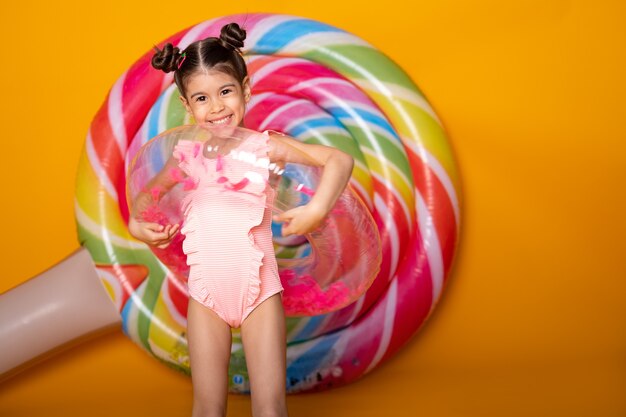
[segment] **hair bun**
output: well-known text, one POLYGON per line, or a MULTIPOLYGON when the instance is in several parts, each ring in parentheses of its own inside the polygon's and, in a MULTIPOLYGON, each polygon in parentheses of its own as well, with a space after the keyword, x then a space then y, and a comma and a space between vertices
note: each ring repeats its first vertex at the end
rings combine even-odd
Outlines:
POLYGON ((244 41, 246 38, 246 31, 237 24, 233 22, 226 25, 222 27, 220 35, 220 40, 224 46, 230 49, 236 50, 240 50, 244 45, 244 41))
POLYGON ((181 57, 180 49, 178 47, 174 47, 171 43, 166 43, 162 50, 155 46, 155 54, 152 58, 151 63, 154 68, 164 71, 166 73, 176 70, 178 67, 178 63, 181 57))

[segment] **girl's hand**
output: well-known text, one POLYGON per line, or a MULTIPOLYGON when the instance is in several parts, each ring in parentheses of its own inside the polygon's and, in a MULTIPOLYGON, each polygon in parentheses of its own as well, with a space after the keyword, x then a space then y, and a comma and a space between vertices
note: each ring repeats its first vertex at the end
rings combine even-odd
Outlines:
POLYGON ((291 209, 273 217, 274 220, 284 222, 282 229, 282 236, 297 235, 301 235, 312 232, 314 230, 319 227, 326 214, 326 211, 318 208, 309 203, 309 204, 291 209))
POLYGON ((129 230, 132 236, 143 242, 161 249, 167 248, 178 231, 180 227, 178 224, 164 226, 157 223, 139 221, 135 217, 131 217, 129 221, 129 230))

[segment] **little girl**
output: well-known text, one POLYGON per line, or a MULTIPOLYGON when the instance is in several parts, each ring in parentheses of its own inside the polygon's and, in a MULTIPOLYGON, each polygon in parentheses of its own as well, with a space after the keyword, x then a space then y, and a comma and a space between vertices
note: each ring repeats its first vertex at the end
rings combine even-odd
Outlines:
MULTIPOLYGON (((286 343, 284 315, 281 298, 282 290, 271 243, 271 214, 268 208, 262 206, 260 214, 254 214, 250 204, 233 196, 226 202, 207 197, 213 184, 200 180, 192 198, 187 203, 185 225, 181 232, 186 236, 183 248, 190 266, 189 285, 188 327, 187 331, 194 396, 192 416, 225 416, 228 384, 227 375, 231 349, 231 327, 240 327, 250 381, 253 416, 287 416, 285 396, 286 372, 286 343), (261 255, 256 255, 247 242, 249 231, 259 243, 261 255), (221 215, 226 224, 235 223, 240 219, 243 226, 231 228, 225 233, 218 223, 221 215), (258 281, 257 287, 250 292, 250 272, 258 281), (229 207, 215 207, 216 201, 229 207), (256 217, 250 225, 244 223, 256 217), (216 235, 215 242, 208 241, 216 235), (207 256, 197 256, 198 251, 207 256)), ((238 24, 232 23, 223 27, 219 38, 212 37, 192 43, 183 52, 169 44, 156 52, 152 60, 152 66, 167 73, 173 71, 181 102, 197 123, 213 126, 242 126, 246 105, 250 99, 251 91, 246 65, 240 53, 247 34, 238 24)), ((349 155, 331 147, 305 144, 289 137, 272 133, 260 134, 256 150, 276 164, 315 162, 324 168, 319 186, 308 204, 284 212, 274 219, 284 222, 282 232, 284 236, 311 232, 318 227, 347 185, 354 162, 349 155)), ((148 244, 162 248, 168 245, 179 230, 179 225, 163 225, 142 221, 135 208, 128 224, 132 235, 148 244)), ((179 143, 172 158, 186 175, 191 175, 189 144, 179 143)), ((261 193, 271 197, 273 192, 268 184, 261 193)))

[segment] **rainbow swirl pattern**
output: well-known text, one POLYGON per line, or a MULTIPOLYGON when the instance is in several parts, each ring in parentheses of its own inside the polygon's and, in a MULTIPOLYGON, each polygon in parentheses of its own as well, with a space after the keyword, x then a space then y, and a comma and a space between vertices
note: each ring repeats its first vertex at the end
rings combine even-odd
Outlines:
MULTIPOLYGON (((183 48, 195 40, 218 35, 222 25, 234 21, 246 28, 248 36, 244 50, 251 75, 253 94, 246 117, 246 127, 259 131, 273 129, 308 142, 334 146, 351 154, 356 160, 351 184, 370 210, 379 230, 382 246, 382 270, 368 291, 354 303, 332 314, 288 319, 287 386, 289 392, 319 390, 348 383, 368 372, 396 352, 415 333, 433 309, 442 292, 455 253, 459 228, 459 181, 451 151, 440 122, 419 89, 399 67, 378 50, 357 37, 326 24, 294 16, 267 14, 225 16, 204 22, 164 40, 183 48)), ((76 216, 81 243, 90 251, 105 286, 122 315, 125 333, 164 364, 185 372, 190 372, 185 338, 187 291, 157 259, 148 248, 128 235, 125 169, 131 156, 151 137, 174 126, 187 123, 170 76, 150 68, 150 51, 135 63, 118 79, 92 123, 80 162, 76 195, 76 216)), ((235 332, 229 373, 231 392, 246 392, 249 387, 239 335, 235 332)))

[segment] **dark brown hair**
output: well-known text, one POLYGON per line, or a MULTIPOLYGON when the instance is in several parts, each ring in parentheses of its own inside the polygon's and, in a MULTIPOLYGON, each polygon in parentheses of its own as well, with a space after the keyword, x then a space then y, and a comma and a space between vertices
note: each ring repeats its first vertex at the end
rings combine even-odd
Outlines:
POLYGON ((186 81, 192 75, 201 70, 216 70, 227 74, 238 80, 241 86, 247 74, 247 68, 241 54, 241 49, 244 45, 244 41, 246 37, 246 31, 236 23, 229 23, 221 28, 220 38, 212 37, 194 42, 188 46, 182 51, 168 42, 162 49, 155 48, 156 52, 151 61, 153 67, 167 73, 174 71, 174 80, 181 94, 186 97, 186 81))

